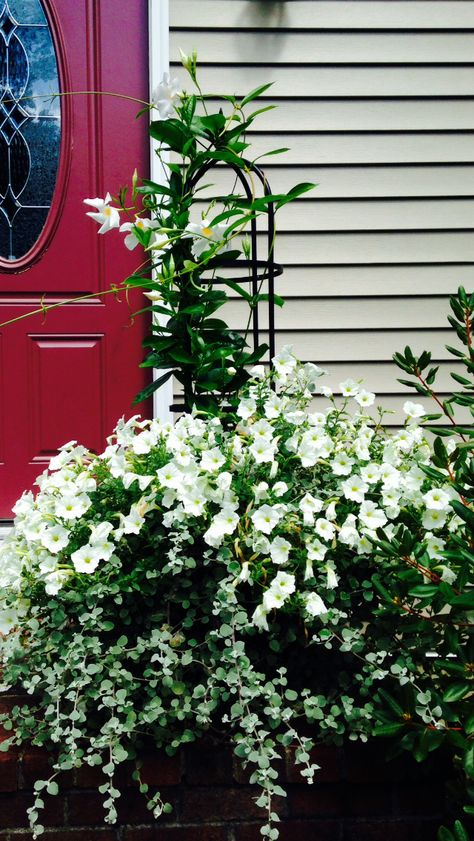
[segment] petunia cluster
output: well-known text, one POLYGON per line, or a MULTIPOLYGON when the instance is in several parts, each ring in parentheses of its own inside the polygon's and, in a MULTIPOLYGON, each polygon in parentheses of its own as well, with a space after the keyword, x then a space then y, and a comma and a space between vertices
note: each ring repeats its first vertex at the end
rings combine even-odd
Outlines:
POLYGON ((338 617, 334 599, 348 564, 364 558, 376 564, 378 539, 390 540, 402 523, 417 531, 423 551, 423 569, 452 584, 457 576, 443 555, 450 538, 463 525, 450 504, 458 495, 447 472, 444 481, 429 479, 426 470, 431 458, 430 446, 419 423, 425 414, 422 404, 405 403, 406 422, 402 429, 387 434, 368 412, 376 397, 353 380, 340 383, 341 399, 319 384, 324 372, 315 365, 299 363, 289 346, 274 358, 272 375, 258 365, 235 407, 235 422, 194 413, 181 417, 174 425, 134 417, 120 421, 104 452, 96 456, 74 441, 65 445, 37 481, 38 493, 26 492, 15 507, 15 525, 0 554, 0 633, 14 628, 28 607, 23 591, 34 579, 47 595, 55 595, 63 588, 76 588, 85 575, 106 579, 119 572, 133 541, 159 529, 164 553, 155 559, 158 573, 186 574, 182 558, 211 559, 221 563, 223 580, 230 572, 236 594, 248 605, 248 624, 264 632, 279 613, 297 613, 307 624, 328 622, 338 617))

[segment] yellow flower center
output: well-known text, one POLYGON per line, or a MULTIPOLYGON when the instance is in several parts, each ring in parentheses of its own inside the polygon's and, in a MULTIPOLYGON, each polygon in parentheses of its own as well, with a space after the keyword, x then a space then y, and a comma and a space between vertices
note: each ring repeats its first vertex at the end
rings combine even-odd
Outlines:
POLYGON ((103 212, 106 217, 110 216, 111 212, 111 208, 109 207, 105 207, 103 212))
POLYGON ((212 228, 210 227, 204 227, 203 226, 202 231, 203 236, 209 237, 212 236, 212 228))

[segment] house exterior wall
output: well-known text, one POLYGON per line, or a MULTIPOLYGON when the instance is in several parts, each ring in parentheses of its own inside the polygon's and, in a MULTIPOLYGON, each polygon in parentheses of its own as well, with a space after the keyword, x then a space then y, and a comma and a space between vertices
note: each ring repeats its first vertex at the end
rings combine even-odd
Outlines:
MULTIPOLYGON (((376 2, 349 0, 170 0, 170 53, 173 73, 180 75, 179 52, 197 49, 203 90, 242 94, 267 81, 275 82, 265 102, 279 107, 262 115, 251 138, 255 152, 289 146, 290 151, 262 162, 275 193, 302 181, 319 182, 316 190, 279 212, 276 257, 286 268, 276 290, 286 298, 285 307, 277 312, 277 345, 292 343, 300 358, 317 362, 330 371, 330 385, 350 376, 364 377, 366 386, 379 394, 388 408, 399 408, 404 390, 396 381, 398 370, 391 361, 392 353, 409 343, 416 352, 429 347, 441 365, 440 385, 449 388, 447 297, 461 284, 472 287, 474 182, 474 100, 474 2, 427 0, 376 2)), ((401 419, 398 410, 389 422, 401 419)))

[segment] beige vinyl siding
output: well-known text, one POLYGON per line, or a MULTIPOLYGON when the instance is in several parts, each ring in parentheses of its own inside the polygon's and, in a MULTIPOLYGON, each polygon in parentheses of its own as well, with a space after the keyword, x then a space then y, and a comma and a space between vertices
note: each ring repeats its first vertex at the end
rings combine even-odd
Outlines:
MULTIPOLYGON (((391 361, 392 353, 409 343, 416 352, 428 347, 440 365, 440 389, 449 391, 449 356, 443 345, 452 339, 446 322, 447 296, 461 284, 474 289, 474 1, 410 0, 375 2, 368 0, 264 0, 170 0, 172 58, 197 48, 203 89, 243 95, 259 84, 275 82, 262 102, 279 106, 261 116, 251 137, 254 154, 285 146, 291 151, 261 162, 274 190, 280 192, 300 181, 316 181, 318 188, 279 213, 276 257, 286 267, 276 289, 286 298, 286 306, 277 312, 277 345, 291 343, 302 359, 316 361, 328 369, 332 386, 349 376, 364 376, 367 386, 381 394, 389 408, 398 408, 408 392, 395 379, 401 374, 391 361)), ((238 328, 243 310, 241 301, 233 301, 227 308, 231 324, 238 328)), ((214 173, 215 192, 224 182, 222 174, 214 173)), ((172 71, 185 78, 177 60, 172 71)))

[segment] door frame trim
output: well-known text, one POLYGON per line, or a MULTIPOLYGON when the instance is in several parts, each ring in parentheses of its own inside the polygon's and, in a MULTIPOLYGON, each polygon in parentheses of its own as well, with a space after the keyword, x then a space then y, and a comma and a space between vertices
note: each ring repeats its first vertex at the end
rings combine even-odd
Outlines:
MULTIPOLYGON (((164 73, 169 72, 169 0, 148 0, 149 30, 149 79, 150 101, 154 90, 162 79, 164 73)), ((172 422, 172 414, 169 407, 173 401, 173 391, 172 378, 156 391, 153 396, 153 416, 163 422, 172 422)), ((165 184, 165 174, 158 158, 155 153, 157 143, 151 138, 150 143, 150 178, 157 183, 165 184)), ((156 377, 163 372, 154 371, 152 376, 156 377)))

